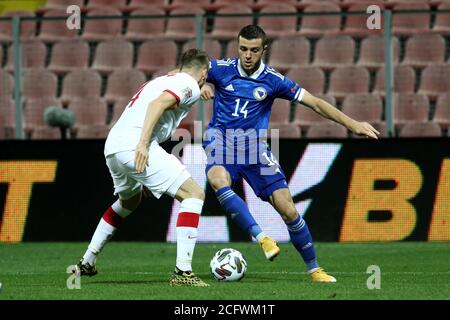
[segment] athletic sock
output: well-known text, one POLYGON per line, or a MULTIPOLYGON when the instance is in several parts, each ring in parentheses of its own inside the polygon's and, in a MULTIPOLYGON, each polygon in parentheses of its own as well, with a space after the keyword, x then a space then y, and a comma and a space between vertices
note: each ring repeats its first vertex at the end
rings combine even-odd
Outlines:
POLYGON ((241 228, 255 238, 260 234, 261 234, 262 230, 253 217, 244 201, 236 194, 234 192, 231 188, 227 186, 220 189, 216 192, 216 196, 222 206, 225 210, 231 217, 239 226, 241 228))
POLYGON ((182 201, 176 224, 177 242, 177 249, 176 266, 179 270, 186 271, 192 271, 192 260, 193 256, 198 233, 197 230, 202 209, 203 204, 203 200, 193 198, 189 198, 182 201))
POLYGON ((310 272, 319 267, 317 260, 311 235, 308 227, 305 221, 299 215, 293 222, 286 223, 291 240, 294 246, 302 257, 306 265, 308 271, 310 272))

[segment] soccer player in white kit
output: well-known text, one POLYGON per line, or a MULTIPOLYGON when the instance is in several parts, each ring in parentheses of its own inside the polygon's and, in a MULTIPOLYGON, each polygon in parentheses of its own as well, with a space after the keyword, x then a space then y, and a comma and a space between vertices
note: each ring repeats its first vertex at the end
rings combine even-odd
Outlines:
POLYGON ((197 229, 204 200, 204 191, 193 179, 182 163, 174 156, 166 152, 159 144, 170 137, 193 105, 200 97, 200 89, 205 82, 209 65, 209 58, 205 52, 197 49, 190 49, 183 54, 180 60, 180 72, 160 77, 142 85, 128 104, 123 113, 111 130, 106 140, 104 154, 114 183, 115 193, 120 197, 102 216, 86 252, 74 270, 76 274, 92 276, 98 273, 95 264, 97 256, 122 222, 141 203, 142 193, 148 190, 158 199, 164 193, 182 202, 178 216, 176 229, 177 235, 177 249, 176 266, 169 283, 173 286, 209 286, 192 272, 192 259, 197 237, 197 229))

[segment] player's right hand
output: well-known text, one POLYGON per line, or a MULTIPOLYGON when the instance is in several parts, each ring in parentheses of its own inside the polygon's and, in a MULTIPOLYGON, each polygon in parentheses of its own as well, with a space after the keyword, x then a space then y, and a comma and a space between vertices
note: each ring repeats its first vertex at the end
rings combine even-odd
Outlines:
POLYGON ((203 85, 201 89, 201 93, 200 95, 202 100, 207 101, 205 100, 213 99, 214 97, 214 92, 213 88, 212 88, 208 85, 203 85))
POLYGON ((137 172, 140 173, 144 172, 145 168, 149 163, 149 158, 148 151, 147 147, 142 144, 138 144, 135 151, 135 167, 137 172))

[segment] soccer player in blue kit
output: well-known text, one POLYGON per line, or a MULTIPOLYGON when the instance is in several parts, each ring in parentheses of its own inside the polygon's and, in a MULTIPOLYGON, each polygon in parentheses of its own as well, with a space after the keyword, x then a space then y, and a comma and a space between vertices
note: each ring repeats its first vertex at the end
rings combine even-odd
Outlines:
POLYGON ((335 278, 325 272, 318 264, 311 234, 306 223, 297 211, 288 188, 285 175, 270 150, 261 132, 267 132, 272 105, 275 98, 281 98, 292 101, 297 101, 309 107, 322 116, 341 124, 355 134, 377 139, 379 132, 368 123, 355 121, 325 101, 310 94, 298 84, 263 63, 262 56, 267 48, 265 32, 257 25, 249 25, 241 29, 238 36, 239 48, 239 58, 234 58, 211 61, 207 81, 214 85, 214 90, 208 85, 203 86, 201 97, 205 100, 214 98, 213 115, 208 127, 203 144, 207 157, 206 176, 221 205, 237 224, 258 241, 267 259, 272 260, 280 253, 280 249, 275 241, 263 232, 252 216, 245 202, 232 189, 233 184, 242 177, 246 180, 259 198, 270 203, 281 216, 287 227, 292 243, 303 259, 313 282, 336 282, 335 278))

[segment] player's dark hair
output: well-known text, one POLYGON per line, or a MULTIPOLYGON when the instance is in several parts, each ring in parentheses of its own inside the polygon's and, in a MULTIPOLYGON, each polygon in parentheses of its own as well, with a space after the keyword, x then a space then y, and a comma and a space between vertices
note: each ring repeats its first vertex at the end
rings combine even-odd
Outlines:
POLYGON ((194 48, 186 51, 181 56, 179 64, 180 70, 184 68, 194 68, 199 69, 204 68, 208 68, 210 60, 209 57, 205 51, 194 48))
POLYGON ((267 44, 267 38, 266 34, 262 28, 256 25, 247 25, 241 29, 238 35, 238 42, 240 37, 250 40, 255 39, 262 39, 262 44, 264 48, 267 44))

